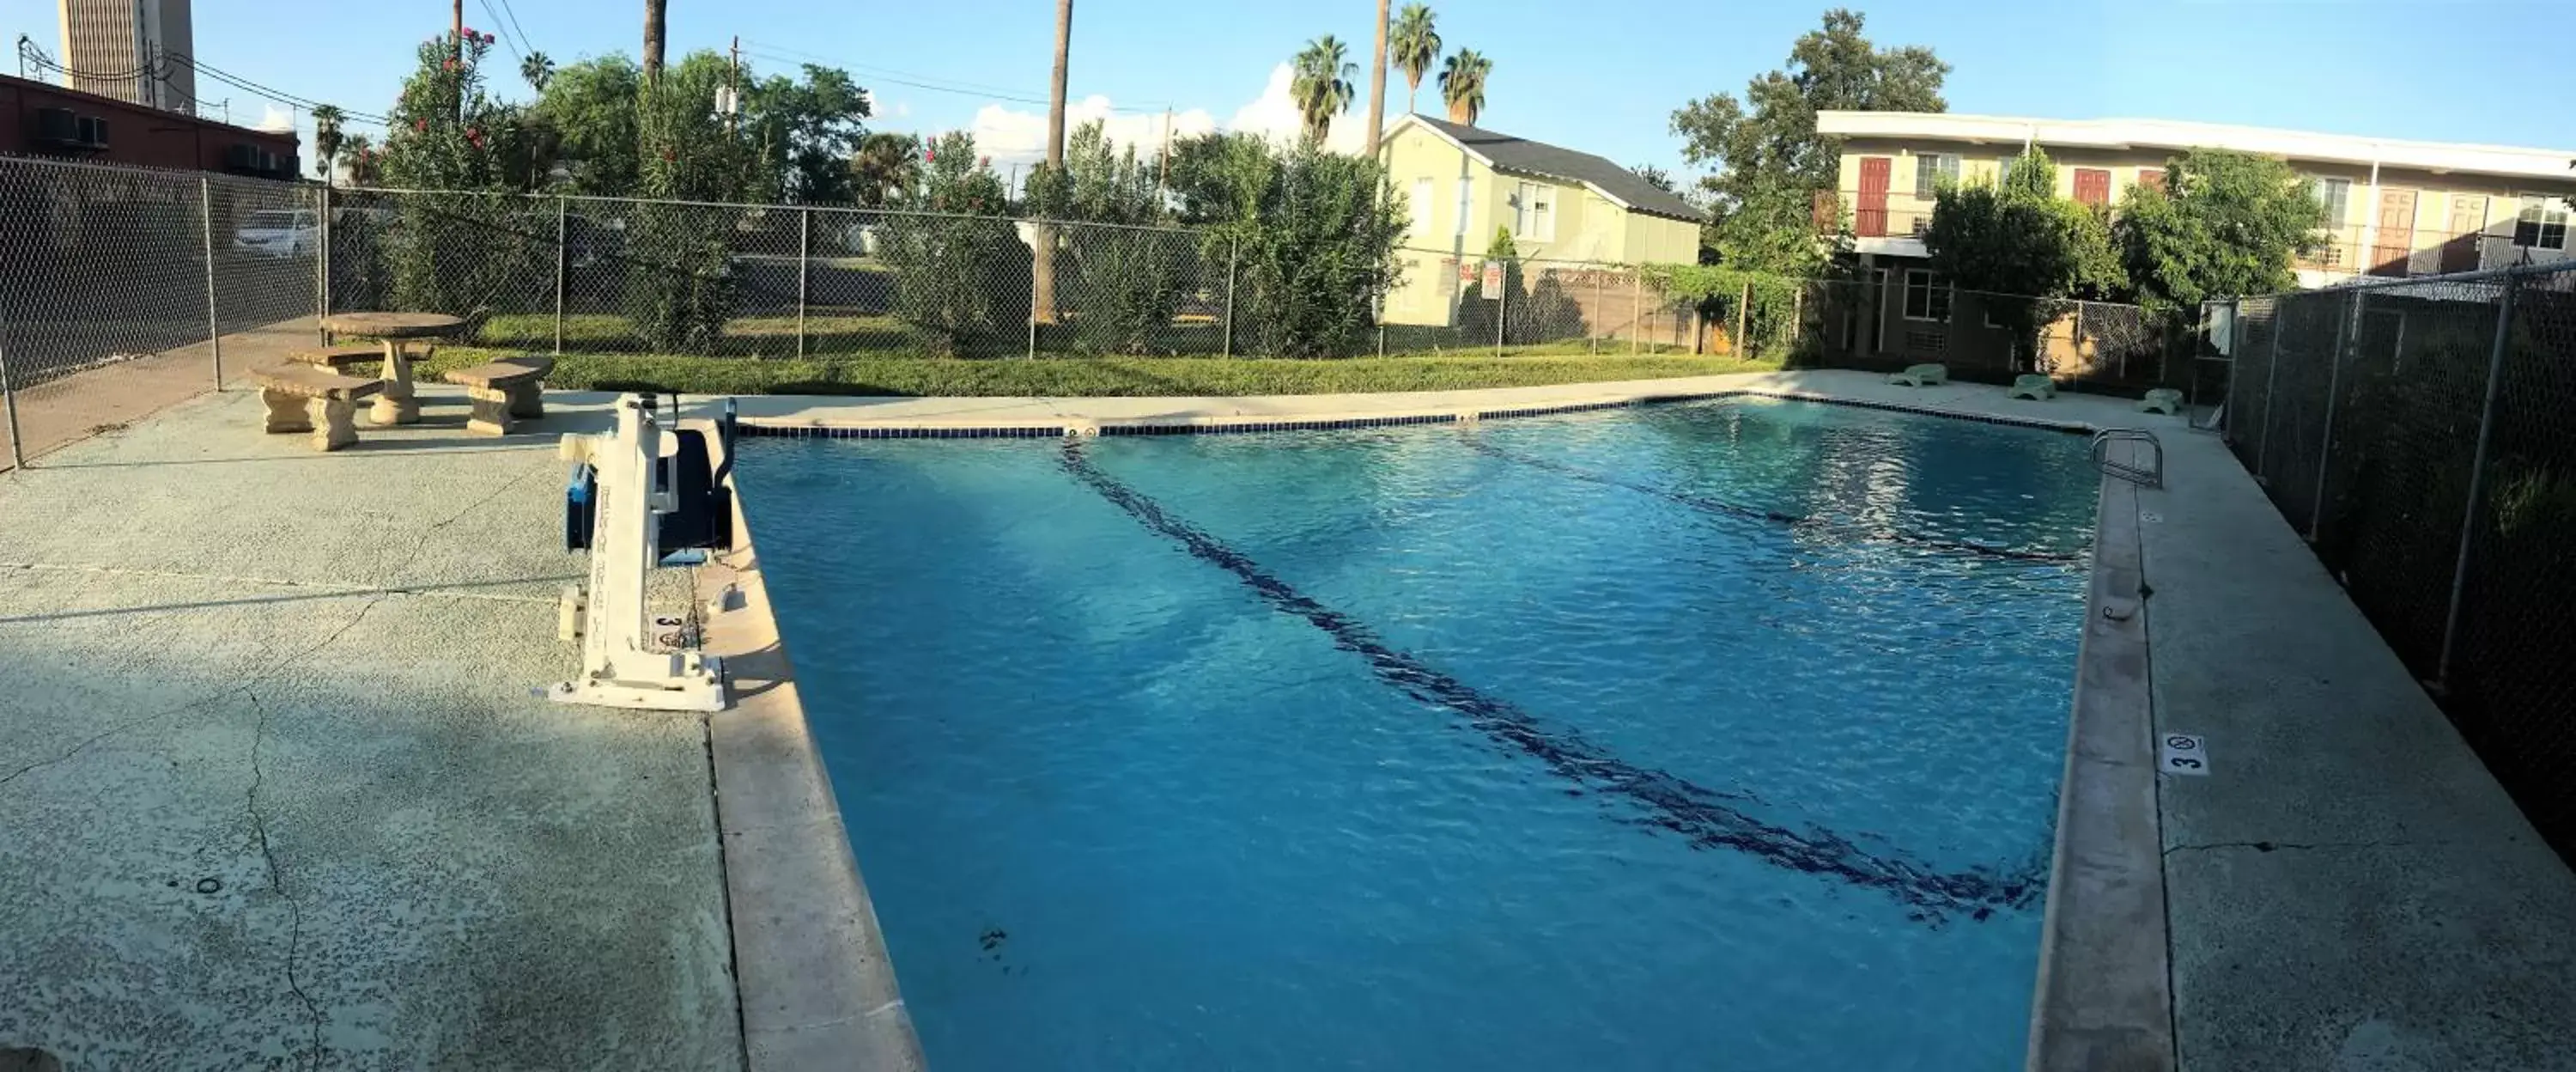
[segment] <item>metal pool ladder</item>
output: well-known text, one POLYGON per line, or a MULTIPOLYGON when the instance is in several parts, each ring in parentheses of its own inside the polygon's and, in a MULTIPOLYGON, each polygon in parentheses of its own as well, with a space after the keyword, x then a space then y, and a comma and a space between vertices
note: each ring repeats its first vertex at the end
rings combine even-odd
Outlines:
POLYGON ((2096 468, 2104 474, 2121 478, 2151 488, 2161 488, 2164 453, 2159 439, 2151 430, 2131 428, 2110 428, 2098 431, 2093 437, 2090 449, 2091 460, 2096 468), (2111 444, 2122 441, 2133 441, 2146 443, 2151 451, 2151 463, 2145 467, 2110 460, 2111 444))

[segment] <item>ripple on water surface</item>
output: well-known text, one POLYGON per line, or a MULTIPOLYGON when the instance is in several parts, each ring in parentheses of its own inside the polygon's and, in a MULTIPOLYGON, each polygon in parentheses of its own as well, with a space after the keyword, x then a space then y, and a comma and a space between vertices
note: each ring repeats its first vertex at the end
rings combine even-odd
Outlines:
POLYGON ((2036 953, 2039 907, 2096 488, 2080 438, 1813 404, 1734 400, 1446 427, 1086 442, 748 441, 739 465, 783 630, 927 1055, 947 1068, 1985 1068, 2018 1061, 2036 953))

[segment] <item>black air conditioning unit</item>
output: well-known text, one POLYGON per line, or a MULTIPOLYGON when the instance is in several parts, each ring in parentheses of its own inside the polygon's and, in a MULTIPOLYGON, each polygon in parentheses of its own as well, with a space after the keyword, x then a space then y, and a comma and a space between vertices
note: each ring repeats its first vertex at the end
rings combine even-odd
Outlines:
POLYGON ((103 117, 91 116, 82 116, 77 121, 80 144, 86 148, 97 149, 106 149, 108 145, 108 123, 103 117))
POLYGON ((248 144, 235 144, 226 149, 224 157, 225 170, 246 172, 258 170, 259 164, 258 158, 260 151, 256 146, 248 144))
POLYGON ((34 138, 38 143, 57 146, 71 146, 79 144, 79 121, 71 110, 63 108, 39 108, 35 110, 34 138))
POLYGON ((277 158, 277 167, 276 178, 291 180, 297 177, 300 172, 300 157, 295 155, 289 155, 277 158))

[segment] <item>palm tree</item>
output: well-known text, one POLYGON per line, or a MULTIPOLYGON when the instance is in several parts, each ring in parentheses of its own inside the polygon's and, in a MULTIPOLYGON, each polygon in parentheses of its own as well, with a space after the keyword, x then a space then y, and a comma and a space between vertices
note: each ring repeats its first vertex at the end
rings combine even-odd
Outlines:
POLYGON ((314 143, 318 158, 317 169, 328 185, 332 183, 336 159, 344 145, 341 125, 345 117, 342 110, 330 104, 318 104, 311 110, 315 128, 314 143))
POLYGON ((656 83, 664 65, 666 16, 667 0, 645 0, 645 21, 641 68, 647 84, 656 83))
POLYGON ((1355 65, 1347 61, 1345 45, 1329 34, 1313 40, 1294 58, 1291 94, 1306 122, 1306 137, 1319 143, 1326 137, 1332 117, 1346 110, 1356 91, 1349 78, 1356 72, 1355 65))
MULTIPOLYGON (((1045 164, 1050 174, 1060 175, 1063 169, 1072 0, 1057 0, 1056 35, 1045 164)), ((1033 227, 1033 317, 1038 323, 1052 324, 1057 321, 1055 251, 1056 246, 1054 229, 1043 224, 1033 227)))
POLYGON ((371 140, 365 134, 349 134, 343 140, 340 147, 350 160, 350 175, 353 186, 362 187, 373 185, 377 181, 379 161, 371 140))
POLYGON ((1402 8, 1395 21, 1390 40, 1393 62, 1405 74, 1408 84, 1407 112, 1415 112, 1415 98, 1420 83, 1440 57, 1442 42, 1435 28, 1435 17, 1429 6, 1419 3, 1409 3, 1402 8))
POLYGON ((868 134, 851 160, 851 169, 858 198, 863 206, 879 208, 900 204, 919 182, 922 149, 918 138, 908 134, 880 132, 868 134))
POLYGON ((1473 126, 1485 104, 1485 89, 1493 62, 1472 50, 1463 49, 1447 59, 1439 76, 1439 81, 1450 122, 1473 126))
POLYGON ((1389 56, 1389 0, 1378 0, 1376 14, 1367 127, 1365 136, 1364 153, 1372 159, 1377 158, 1383 122, 1386 74, 1389 56))
POLYGON ((531 51, 522 58, 520 70, 523 79, 529 83, 533 89, 542 94, 554 71, 553 61, 543 53, 538 51, 531 51))

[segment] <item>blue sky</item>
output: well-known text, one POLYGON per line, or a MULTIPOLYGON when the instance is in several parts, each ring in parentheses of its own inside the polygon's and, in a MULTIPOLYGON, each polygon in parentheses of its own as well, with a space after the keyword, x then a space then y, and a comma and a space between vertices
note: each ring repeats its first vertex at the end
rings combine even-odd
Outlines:
MULTIPOLYGON (((1986 3, 1914 1, 1861 4, 1876 42, 1929 45, 1954 66, 1946 92, 1954 111, 2078 118, 2147 116, 2406 138, 2576 148, 2576 117, 2559 74, 2568 10, 2564 2, 2298 0, 2292 2, 1995 0, 1986 3), (2537 43, 2517 59, 2515 41, 2537 43)), ((1683 169, 1667 117, 1683 101, 1741 85, 1782 62, 1792 38, 1817 24, 1825 5, 1743 0, 1723 5, 1613 0, 1455 0, 1435 6, 1448 47, 1473 46, 1495 62, 1482 125, 1635 163, 1683 169)), ((738 33, 757 68, 780 71, 807 54, 843 64, 877 96, 881 129, 981 129, 1004 161, 1035 146, 1043 106, 1007 97, 1044 98, 1052 46, 1052 0, 955 0, 941 5, 870 0, 669 0, 673 51, 723 47, 738 33), (902 84, 898 80, 1001 91, 954 92, 902 84)), ((1310 36, 1339 34, 1364 63, 1373 2, 1267 4, 1166 0, 1076 0, 1072 96, 1106 98, 1129 135, 1150 139, 1165 105, 1187 114, 1179 128, 1284 122, 1274 70, 1310 36)), ((197 52, 206 62, 280 89, 362 110, 385 110, 418 42, 446 25, 448 6, 431 0, 195 0, 197 52)), ((641 4, 633 0, 510 0, 517 27, 493 17, 503 0, 465 0, 468 25, 524 36, 559 62, 637 47, 641 4)), ((0 0, 0 28, 58 48, 57 0, 0 0)), ((208 100, 230 93, 235 118, 257 117, 264 103, 249 93, 204 87, 208 100)), ((525 96, 507 46, 494 82, 525 96)), ((1390 114, 1401 109, 1401 80, 1391 88, 1390 114)))

